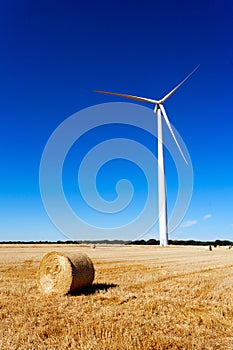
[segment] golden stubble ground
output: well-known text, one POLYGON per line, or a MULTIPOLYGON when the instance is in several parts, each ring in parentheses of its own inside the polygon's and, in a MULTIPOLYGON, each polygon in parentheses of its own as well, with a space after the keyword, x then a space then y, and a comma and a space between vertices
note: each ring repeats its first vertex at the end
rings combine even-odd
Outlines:
POLYGON ((96 245, 94 250, 92 246, 68 245, 0 245, 0 349, 15 349, 19 350, 36 349, 128 350, 157 349, 212 349, 233 350, 233 251, 226 248, 215 248, 210 252, 204 247, 111 246, 96 245), (94 263, 96 274, 93 286, 83 293, 74 295, 45 297, 39 293, 36 278, 40 261, 46 253, 53 250, 65 252, 81 251, 87 253, 94 263))

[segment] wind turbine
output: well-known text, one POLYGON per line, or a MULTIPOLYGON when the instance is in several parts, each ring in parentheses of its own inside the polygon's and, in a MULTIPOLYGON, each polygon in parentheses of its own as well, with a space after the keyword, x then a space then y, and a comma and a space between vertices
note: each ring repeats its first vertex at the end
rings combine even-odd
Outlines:
POLYGON ((176 138, 163 105, 168 98, 174 94, 177 89, 182 86, 187 79, 199 68, 199 64, 194 70, 181 81, 178 85, 162 98, 163 99, 158 100, 130 95, 120 93, 110 92, 99 90, 92 90, 95 92, 122 97, 142 102, 147 102, 151 103, 155 105, 154 112, 157 116, 158 122, 157 121, 158 133, 158 190, 159 220, 160 245, 164 246, 168 245, 168 236, 167 213, 166 184, 164 166, 163 136, 163 132, 162 115, 167 125, 182 157, 186 164, 188 164, 183 152, 176 138))

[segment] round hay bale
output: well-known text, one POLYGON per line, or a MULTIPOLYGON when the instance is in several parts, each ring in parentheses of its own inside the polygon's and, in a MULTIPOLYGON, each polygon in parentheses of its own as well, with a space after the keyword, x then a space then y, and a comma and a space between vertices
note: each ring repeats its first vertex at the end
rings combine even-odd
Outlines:
POLYGON ((94 268, 91 260, 86 254, 78 252, 71 254, 69 253, 68 255, 53 251, 46 254, 43 258, 41 262, 39 267, 38 280, 38 285, 40 290, 45 294, 56 294, 63 295, 82 289, 91 285, 94 279, 94 268))

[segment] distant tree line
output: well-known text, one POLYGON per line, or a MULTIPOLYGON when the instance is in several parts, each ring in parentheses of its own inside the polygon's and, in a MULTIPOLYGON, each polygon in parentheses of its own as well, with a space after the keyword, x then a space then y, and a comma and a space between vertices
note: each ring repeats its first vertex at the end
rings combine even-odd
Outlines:
POLYGON ((0 241, 0 244, 29 244, 27 245, 34 244, 78 244, 78 242, 69 240, 70 241, 62 241, 58 240, 60 241, 0 241))
POLYGON ((82 240, 84 241, 69 240, 63 241, 59 240, 57 241, 0 241, 0 244, 42 244, 84 244, 126 244, 130 243, 130 241, 116 240, 82 240))
MULTIPOLYGON (((210 245, 215 247, 220 246, 226 246, 233 245, 233 242, 228 240, 222 240, 208 241, 188 240, 169 240, 168 243, 170 245, 186 245, 205 246, 210 246, 210 245)), ((139 240, 133 241, 129 244, 138 245, 159 245, 160 243, 160 241, 159 240, 151 239, 146 241, 144 240, 139 240)))
MULTIPOLYGON (((108 240, 104 239, 106 240, 90 240, 78 241, 74 240, 60 241, 62 240, 54 241, 0 241, 0 244, 113 244, 138 245, 160 245, 160 240, 150 239, 146 241, 144 240, 127 241, 119 240, 108 240)), ((169 245, 178 245, 176 246, 185 245, 206 246, 210 246, 210 245, 215 247, 220 246, 228 246, 232 245, 233 247, 233 242, 228 240, 203 241, 193 240, 169 240, 169 245)))

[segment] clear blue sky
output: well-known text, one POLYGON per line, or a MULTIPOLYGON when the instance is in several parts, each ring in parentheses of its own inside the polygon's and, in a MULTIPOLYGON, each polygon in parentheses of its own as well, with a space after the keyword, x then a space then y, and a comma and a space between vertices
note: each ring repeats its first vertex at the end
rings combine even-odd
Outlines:
MULTIPOLYGON (((93 89, 115 91, 159 99, 172 88, 199 63, 201 67, 194 75, 166 104, 166 109, 172 123, 183 138, 192 160, 194 175, 194 184, 192 200, 182 223, 169 237, 175 239, 233 239, 233 104, 233 5, 231 0, 164 1, 120 1, 112 3, 108 1, 25 1, 2 0, 0 6, 0 43, 1 47, 0 64, 1 167, 0 180, 0 240, 62 240, 67 238, 55 228, 48 217, 41 201, 39 185, 39 169, 42 152, 50 135, 66 118, 87 107, 107 102, 118 102, 122 99, 92 93, 93 89)), ((140 172, 120 161, 111 172, 116 178, 120 178, 120 168, 124 178, 135 173, 140 177, 140 172)), ((168 155, 168 199, 172 197, 176 182, 169 175, 170 163, 168 155)), ((99 187, 107 185, 99 173, 99 187)), ((143 200, 143 184, 140 195, 134 200, 143 200)), ((70 161, 70 167, 68 172, 72 171, 73 161, 70 161)), ((107 238, 97 234, 96 239, 107 238)), ((107 192, 111 201, 111 188, 107 192)), ((72 194, 72 186, 66 190, 72 194)), ((84 234, 79 239, 86 239, 84 234)))

